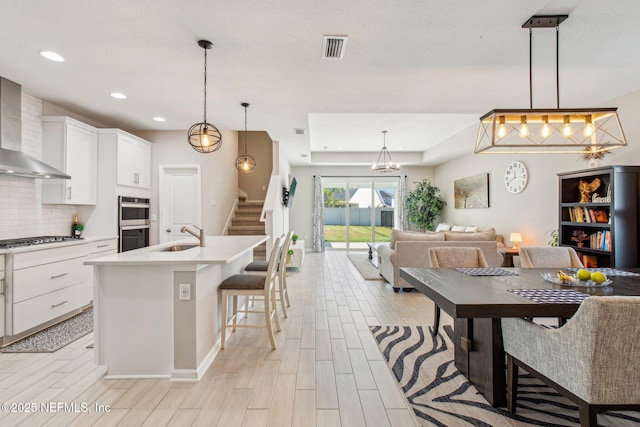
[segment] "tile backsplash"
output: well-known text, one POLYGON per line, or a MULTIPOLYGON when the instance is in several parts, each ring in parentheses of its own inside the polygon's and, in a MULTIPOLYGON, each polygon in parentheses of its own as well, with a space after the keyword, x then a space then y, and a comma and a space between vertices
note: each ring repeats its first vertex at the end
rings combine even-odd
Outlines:
MULTIPOLYGON (((74 213, 78 213, 81 224, 84 216, 89 214, 91 207, 59 205, 43 205, 41 189, 42 184, 41 180, 0 175, 0 239, 5 239, 43 235, 69 235, 74 213)), ((42 112, 42 100, 22 92, 22 150, 27 154, 38 159, 42 158, 43 137, 41 116, 42 112)))

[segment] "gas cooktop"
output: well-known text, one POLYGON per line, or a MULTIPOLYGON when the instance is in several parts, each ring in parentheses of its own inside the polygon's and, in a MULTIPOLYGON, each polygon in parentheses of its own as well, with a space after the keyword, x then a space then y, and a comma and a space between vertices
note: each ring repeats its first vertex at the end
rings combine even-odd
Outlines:
POLYGON ((67 241, 78 240, 82 240, 82 238, 71 236, 38 236, 36 237, 20 238, 14 239, 0 240, 0 249, 7 249, 28 246, 38 245, 42 244, 55 243, 67 241))

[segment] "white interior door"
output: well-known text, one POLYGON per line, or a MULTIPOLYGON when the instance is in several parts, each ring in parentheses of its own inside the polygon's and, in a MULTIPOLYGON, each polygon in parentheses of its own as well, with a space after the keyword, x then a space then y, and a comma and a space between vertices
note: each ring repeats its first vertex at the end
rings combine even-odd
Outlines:
POLYGON ((195 225, 202 228, 201 215, 201 188, 200 165, 160 165, 159 206, 159 242, 163 243, 191 236, 185 233, 180 233, 181 227, 195 225))

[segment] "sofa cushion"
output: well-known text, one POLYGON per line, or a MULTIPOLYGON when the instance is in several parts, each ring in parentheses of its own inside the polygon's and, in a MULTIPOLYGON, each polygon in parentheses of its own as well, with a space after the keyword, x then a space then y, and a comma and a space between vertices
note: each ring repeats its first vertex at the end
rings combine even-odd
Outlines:
POLYGON ((435 232, 448 231, 451 229, 451 224, 443 223, 439 223, 436 228, 435 231, 435 232))
POLYGON ((431 232, 425 233, 417 232, 403 231, 396 229, 392 230, 390 246, 393 249, 395 249, 395 242, 400 241, 445 241, 445 236, 441 233, 437 233, 431 232))
POLYGON ((486 232, 477 232, 473 233, 457 232, 449 231, 451 232, 444 232, 445 241, 495 241, 495 232, 488 231, 486 232))

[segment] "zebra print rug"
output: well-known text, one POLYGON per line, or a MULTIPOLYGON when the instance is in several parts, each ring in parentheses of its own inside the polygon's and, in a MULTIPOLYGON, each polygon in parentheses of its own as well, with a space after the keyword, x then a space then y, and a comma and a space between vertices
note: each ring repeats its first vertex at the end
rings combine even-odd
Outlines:
MULTIPOLYGON (((379 348, 417 417, 422 425, 443 427, 456 426, 579 426, 578 409, 571 401, 520 369, 517 414, 512 416, 505 408, 493 408, 466 378, 455 368, 453 358, 453 329, 447 325, 437 337, 433 337, 427 328, 416 326, 371 326, 371 331, 378 344, 379 348)), ((640 412, 600 412, 598 419, 600 426, 640 426, 640 412)))

